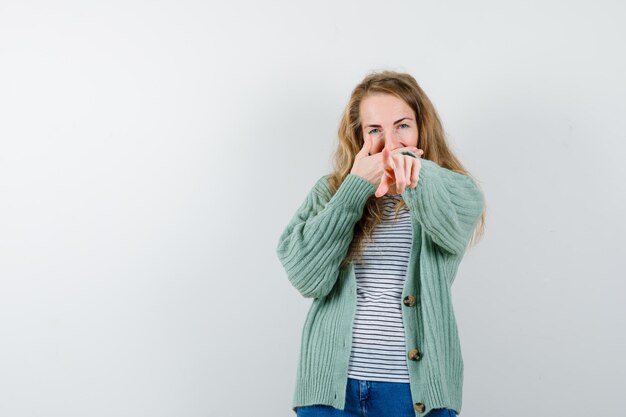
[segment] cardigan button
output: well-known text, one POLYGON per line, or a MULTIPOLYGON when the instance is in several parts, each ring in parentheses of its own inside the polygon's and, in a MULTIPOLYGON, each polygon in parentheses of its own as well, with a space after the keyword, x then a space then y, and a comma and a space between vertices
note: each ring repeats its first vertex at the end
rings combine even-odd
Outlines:
POLYGON ((409 359, 417 361, 421 359, 421 355, 419 351, 416 349, 411 349, 408 353, 408 355, 409 359))
POLYGON ((413 295, 409 295, 405 297, 403 301, 404 305, 407 306, 411 307, 415 305, 416 304, 416 300, 414 296, 413 295))
POLYGON ((416 412, 423 413, 425 409, 425 405, 422 403, 415 403, 414 405, 414 409, 416 412))

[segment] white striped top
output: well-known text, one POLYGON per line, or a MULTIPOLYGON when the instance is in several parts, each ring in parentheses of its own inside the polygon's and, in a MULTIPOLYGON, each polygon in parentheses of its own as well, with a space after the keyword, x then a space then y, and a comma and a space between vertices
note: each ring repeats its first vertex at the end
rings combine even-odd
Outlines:
POLYGON ((409 375, 406 362, 407 356, 402 316, 402 296, 409 259, 412 237, 412 227, 409 209, 405 206, 399 212, 395 220, 395 205, 402 195, 382 196, 385 205, 381 223, 376 226, 372 235, 373 242, 366 240, 364 244, 363 259, 354 263, 357 286, 357 306, 352 335, 352 346, 348 371, 349 378, 372 381, 409 382, 409 375))

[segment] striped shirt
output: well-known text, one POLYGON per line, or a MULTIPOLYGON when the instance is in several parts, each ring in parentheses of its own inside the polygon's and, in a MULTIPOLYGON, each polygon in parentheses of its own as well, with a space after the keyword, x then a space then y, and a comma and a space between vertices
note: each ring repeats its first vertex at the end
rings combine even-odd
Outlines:
POLYGON ((409 209, 405 206, 398 213, 397 220, 395 216, 395 205, 401 199, 401 195, 385 195, 382 221, 375 228, 372 235, 373 242, 365 240, 362 260, 354 262, 357 287, 357 304, 352 334, 352 344, 348 372, 350 378, 373 381, 381 381, 409 383, 409 376, 406 360, 406 350, 402 314, 402 295, 409 259, 412 237, 412 227, 409 209))

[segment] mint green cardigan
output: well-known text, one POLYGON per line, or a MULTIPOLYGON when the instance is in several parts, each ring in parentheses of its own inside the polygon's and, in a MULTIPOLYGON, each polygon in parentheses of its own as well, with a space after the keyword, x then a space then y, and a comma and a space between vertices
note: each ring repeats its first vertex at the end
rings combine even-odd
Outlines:
MULTIPOLYGON (((417 188, 406 187, 402 194, 411 214, 413 233, 410 257, 402 298, 413 295, 417 302, 401 303, 411 394, 416 416, 423 416, 434 408, 450 408, 460 415, 462 402, 463 362, 451 296, 451 286, 470 239, 483 211, 484 203, 483 194, 471 178, 444 168, 429 160, 422 159, 417 188), (417 358, 407 353, 414 349, 420 352, 417 358)), ((353 264, 340 268, 353 238, 355 224, 361 218, 365 204, 377 188, 358 175, 349 173, 333 196, 330 192, 326 175, 319 178, 280 236, 276 251, 290 282, 302 296, 313 299, 303 327, 295 390, 292 405, 293 412, 299 406, 323 404, 344 410, 349 359, 351 351, 352 327, 356 306, 356 283, 353 264)))

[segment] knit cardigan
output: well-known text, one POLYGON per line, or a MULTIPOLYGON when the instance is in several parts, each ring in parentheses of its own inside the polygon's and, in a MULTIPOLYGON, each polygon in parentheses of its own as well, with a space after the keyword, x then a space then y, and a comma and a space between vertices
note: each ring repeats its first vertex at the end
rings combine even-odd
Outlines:
MULTIPOLYGON (((411 394, 416 417, 423 416, 434 408, 450 408, 460 415, 462 403, 463 361, 451 297, 451 286, 470 239, 483 211, 484 203, 483 194, 471 178, 442 167, 430 160, 421 159, 419 178, 416 188, 406 187, 401 195, 411 213, 413 237, 402 298, 413 296, 416 302, 402 302, 402 317, 404 326, 411 394)), ((319 178, 280 236, 276 252, 290 282, 302 296, 313 299, 303 327, 292 410, 299 406, 323 404, 344 410, 348 368, 352 339, 352 327, 356 306, 356 282, 353 263, 341 267, 353 238, 354 227, 361 217, 367 201, 377 188, 359 175, 349 174, 332 196, 328 184, 328 174, 319 178)))

